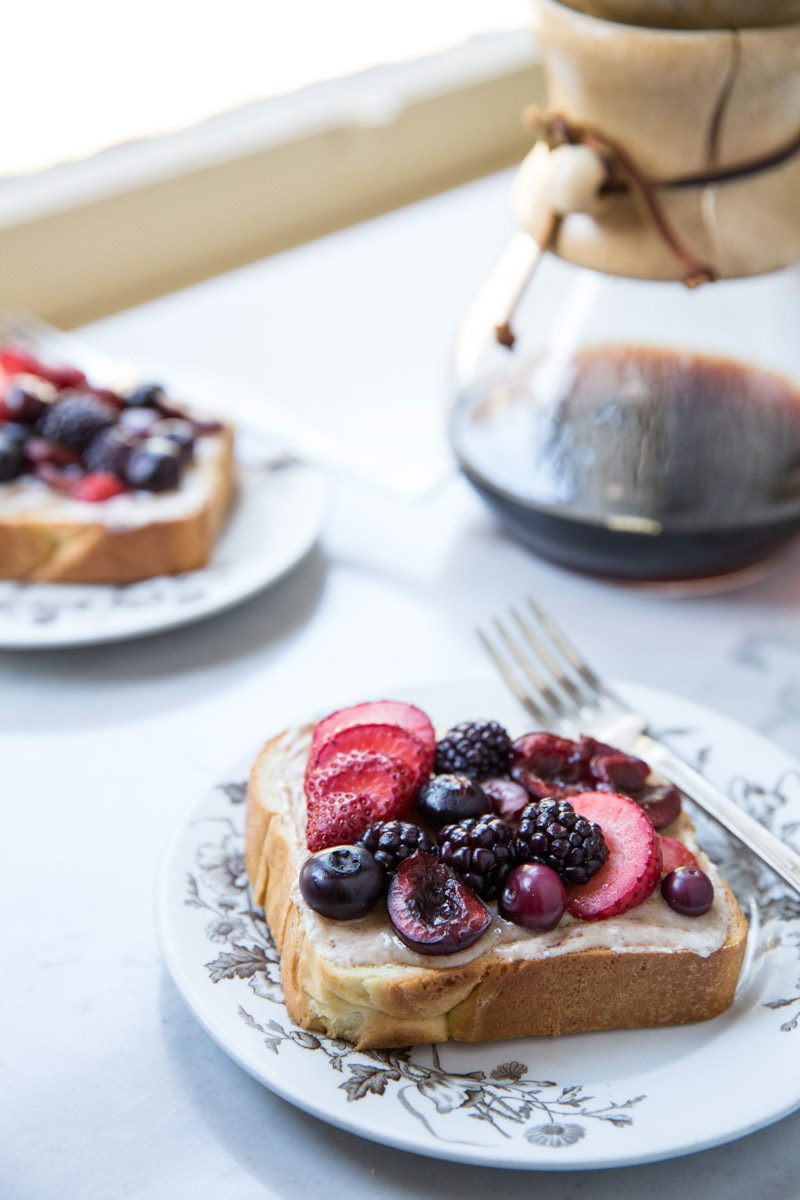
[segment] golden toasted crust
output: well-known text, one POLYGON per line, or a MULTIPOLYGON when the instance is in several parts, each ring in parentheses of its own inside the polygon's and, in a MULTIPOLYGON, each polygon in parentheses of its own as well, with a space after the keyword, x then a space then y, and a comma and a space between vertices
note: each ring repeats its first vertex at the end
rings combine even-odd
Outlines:
MULTIPOLYGON (((299 867, 305 856, 303 833, 292 818, 284 775, 286 758, 281 737, 268 742, 252 769, 247 798, 245 861, 257 905, 262 903, 281 958, 281 975, 288 1013, 301 1027, 353 1041, 360 1049, 393 1047, 448 1040, 479 1041, 606 1029, 689 1023, 712 1018, 731 1006, 746 946, 747 923, 726 884, 731 922, 727 941, 706 959, 688 951, 616 953, 608 949, 589 949, 545 959, 500 960, 489 951, 464 965, 430 968, 390 964, 352 967, 320 955, 307 938, 295 886, 299 867)), ((678 834, 692 826, 684 816, 669 831, 678 834)))
POLYGON ((206 565, 218 537, 234 492, 233 429, 226 425, 219 435, 221 450, 210 479, 208 494, 202 506, 186 517, 127 529, 114 529, 99 522, 89 523, 50 522, 34 513, 4 517, 0 508, 0 579, 23 579, 34 582, 126 584, 161 575, 194 570, 206 565))

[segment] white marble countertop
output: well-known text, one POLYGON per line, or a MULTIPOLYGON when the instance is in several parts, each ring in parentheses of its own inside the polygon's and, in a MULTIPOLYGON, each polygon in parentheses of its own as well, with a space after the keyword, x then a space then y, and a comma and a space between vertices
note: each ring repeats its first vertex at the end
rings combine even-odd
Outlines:
MULTIPOLYGON (((193 1020, 161 963, 153 926, 153 886, 162 846, 192 797, 291 714, 389 691, 393 685, 486 670, 472 626, 529 592, 555 611, 601 671, 691 697, 757 729, 796 754, 800 749, 800 545, 766 579, 735 592, 693 599, 659 598, 573 576, 537 560, 500 531, 466 485, 456 478, 434 501, 411 508, 340 485, 319 547, 287 579, 241 607, 191 627, 138 641, 89 649, 0 654, 0 759, 4 766, 3 900, 7 943, 3 1007, 0 1196, 21 1198, 213 1197, 400 1196, 459 1198, 502 1190, 505 1196, 612 1198, 622 1190, 666 1200, 678 1194, 795 1197, 800 1113, 731 1145, 670 1162, 593 1174, 499 1174, 388 1150, 317 1122, 261 1088, 220 1051, 193 1020)), ((508 176, 502 174, 98 323, 83 332, 97 347, 134 361, 174 362, 253 384, 376 458, 421 447, 432 463, 442 454, 445 362, 458 315, 509 233, 508 176)))

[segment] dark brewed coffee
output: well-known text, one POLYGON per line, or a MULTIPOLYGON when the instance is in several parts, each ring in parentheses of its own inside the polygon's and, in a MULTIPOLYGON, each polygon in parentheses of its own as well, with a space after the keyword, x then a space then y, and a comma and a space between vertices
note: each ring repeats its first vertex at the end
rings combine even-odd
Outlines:
POLYGON ((646 580, 694 579, 733 571, 752 565, 800 531, 800 393, 784 378, 728 360, 655 349, 608 347, 584 352, 563 366, 546 360, 521 366, 518 372, 462 395, 453 414, 452 439, 461 465, 471 482, 538 551, 570 567, 610 576, 646 580))

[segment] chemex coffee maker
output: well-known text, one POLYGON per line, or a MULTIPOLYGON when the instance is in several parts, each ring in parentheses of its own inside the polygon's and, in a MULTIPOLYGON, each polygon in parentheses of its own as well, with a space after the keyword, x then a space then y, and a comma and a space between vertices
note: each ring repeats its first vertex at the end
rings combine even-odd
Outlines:
POLYGON ((800 47, 800 0, 533 0, 534 22, 547 80, 547 107, 525 113, 534 144, 514 180, 512 202, 520 229, 465 316, 456 347, 451 437, 460 465, 475 488, 535 551, 567 567, 618 580, 657 583, 741 579, 800 533, 800 47))

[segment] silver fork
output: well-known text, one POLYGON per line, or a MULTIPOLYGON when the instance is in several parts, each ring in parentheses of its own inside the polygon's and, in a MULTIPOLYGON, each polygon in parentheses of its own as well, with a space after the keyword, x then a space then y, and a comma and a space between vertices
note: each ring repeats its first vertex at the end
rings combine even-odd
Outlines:
POLYGON ((570 736, 586 734, 640 756, 686 793, 697 805, 726 828, 796 890, 800 893, 800 856, 678 756, 648 733, 648 720, 623 701, 597 675, 550 618, 533 600, 528 599, 524 610, 511 609, 509 620, 494 619, 492 634, 480 629, 477 634, 505 682, 540 728, 560 731, 570 736))

